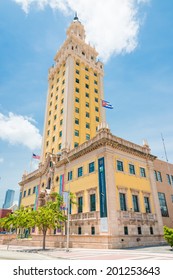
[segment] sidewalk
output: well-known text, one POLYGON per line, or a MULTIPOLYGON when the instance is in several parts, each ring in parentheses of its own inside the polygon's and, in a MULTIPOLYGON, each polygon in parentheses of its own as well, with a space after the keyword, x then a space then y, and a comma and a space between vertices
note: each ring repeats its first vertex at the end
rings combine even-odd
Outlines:
POLYGON ((92 249, 74 248, 70 248, 69 252, 66 252, 66 249, 56 248, 47 248, 44 252, 41 248, 31 247, 16 246, 10 245, 7 251, 8 245, 0 245, 0 251, 5 253, 5 251, 19 253, 26 257, 25 259, 29 258, 30 260, 33 255, 33 259, 53 259, 76 260, 128 260, 141 260, 145 259, 162 260, 173 260, 173 252, 169 246, 160 246, 140 248, 120 249, 92 249))

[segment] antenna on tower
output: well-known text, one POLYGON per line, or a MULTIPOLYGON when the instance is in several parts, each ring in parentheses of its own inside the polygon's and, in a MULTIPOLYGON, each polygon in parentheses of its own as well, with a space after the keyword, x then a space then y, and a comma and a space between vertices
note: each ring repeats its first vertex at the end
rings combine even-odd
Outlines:
MULTIPOLYGON (((161 136, 163 144, 165 156, 167 162, 168 172, 169 177, 171 173, 170 172, 170 168, 168 159, 167 154, 166 148, 164 140, 162 133, 161 132, 161 136)), ((170 179, 171 181, 171 178, 170 179)))

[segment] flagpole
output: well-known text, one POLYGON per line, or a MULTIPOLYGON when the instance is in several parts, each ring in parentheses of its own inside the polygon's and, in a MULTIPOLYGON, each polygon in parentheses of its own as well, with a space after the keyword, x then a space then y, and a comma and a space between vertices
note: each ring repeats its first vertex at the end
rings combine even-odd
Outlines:
POLYGON ((33 152, 32 154, 30 164, 30 173, 32 169, 33 154, 33 152))
MULTIPOLYGON (((170 170, 169 161, 168 160, 166 148, 164 140, 162 133, 161 132, 161 136, 163 144, 165 156, 167 164, 168 172, 169 177, 171 173, 170 170)), ((171 181, 171 178, 170 179, 171 181)))

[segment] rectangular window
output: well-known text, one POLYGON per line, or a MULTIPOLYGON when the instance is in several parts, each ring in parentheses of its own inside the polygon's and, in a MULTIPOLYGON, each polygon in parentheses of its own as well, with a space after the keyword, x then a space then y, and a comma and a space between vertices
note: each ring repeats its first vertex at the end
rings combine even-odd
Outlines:
POLYGON ((93 90, 95 91, 93 92, 98 93, 98 90, 96 89, 93 90))
POLYGON ((88 71, 88 69, 89 68, 85 67, 85 71, 88 71))
POLYGON ((78 94, 79 92, 79 88, 76 88, 75 90, 78 94))
POLYGON ((63 119, 60 120, 60 125, 64 124, 63 123, 63 119))
POLYGON ((71 181, 72 179, 72 171, 69 171, 68 174, 68 181, 71 181))
POLYGON ((79 98, 77 97, 76 96, 75 100, 78 104, 79 102, 79 98))
POLYGON ((82 213, 83 211, 83 197, 78 197, 78 213, 82 213))
POLYGON ((96 211, 96 198, 95 194, 91 194, 90 197, 90 211, 96 211))
POLYGON ((79 119, 75 118, 75 124, 79 125, 79 119))
POLYGON ((58 95, 56 95, 56 100, 58 100, 58 95))
POLYGON ((63 79, 62 84, 65 84, 65 80, 64 81, 63 79))
POLYGON ((123 193, 119 193, 120 205, 120 210, 123 211, 127 211, 126 200, 125 194, 123 193))
POLYGON ((128 227, 126 225, 124 228, 124 235, 128 235, 128 227))
POLYGON ((33 191, 33 195, 36 191, 36 186, 34 186, 33 191))
POLYGON ((150 234, 153 235, 155 233, 153 231, 153 227, 150 227, 150 234))
POLYGON ((77 107, 75 107, 75 112, 78 113, 79 113, 79 108, 77 107))
POLYGON ((79 145, 79 143, 75 142, 74 145, 74 147, 78 147, 79 145))
POLYGON ((157 172, 158 171, 154 170, 155 180, 158 181, 157 172))
POLYGON ((86 123, 86 128, 90 129, 88 128, 90 128, 90 124, 88 123, 86 123))
POLYGON ((77 136, 79 136, 79 130, 75 130, 75 131, 74 135, 77 136))
POLYGON ((82 228, 80 227, 78 227, 78 235, 81 235, 82 233, 82 228))
POLYGON ((95 102, 98 102, 98 98, 95 98, 95 102))
POLYGON ((81 177, 83 174, 83 167, 79 167, 78 170, 78 177, 81 177))
POLYGON ((54 120, 56 120, 57 116, 58 115, 54 115, 54 120))
POLYGON ((160 206, 161 213, 162 217, 169 217, 167 205, 165 195, 166 194, 162 193, 159 192, 158 194, 160 206))
POLYGON ((56 125, 54 125, 53 128, 54 132, 56 129, 56 125))
POLYGON ((171 185, 171 178, 169 174, 166 174, 168 184, 171 185))
POLYGON ((117 170, 120 171, 124 171, 123 164, 123 162, 119 160, 117 160, 117 170))
POLYGON ((90 113, 86 112, 86 117, 89 118, 89 114, 90 113))
POLYGON ((139 208, 138 197, 137 195, 132 195, 133 205, 134 212, 139 212, 139 208))
POLYGON ((171 175, 171 180, 173 185, 173 175, 171 175))
POLYGON ((85 75, 85 77, 88 81, 89 80, 89 76, 87 75, 85 75))
POLYGON ((95 227, 93 225, 91 228, 91 235, 95 235, 95 227))
POLYGON ((76 60, 76 65, 79 66, 81 64, 77 61, 76 60))
POLYGON ((90 140, 90 134, 86 134, 86 140, 90 140))
POLYGON ((89 97, 89 93, 85 93, 85 95, 88 99, 89 97))
POLYGON ((139 227, 137 228, 138 234, 139 235, 143 234, 142 233, 141 227, 139 227))
POLYGON ((31 189, 28 189, 28 197, 31 193, 31 189))
POLYGON ((79 79, 77 77, 76 79, 76 83, 79 83, 79 79))
POLYGON ((62 89, 62 94, 64 94, 64 89, 62 89))
POLYGON ((129 173, 135 175, 135 166, 133 164, 129 164, 129 173))
POLYGON ((89 85, 87 84, 85 84, 85 86, 88 90, 89 89, 89 85))
POLYGON ((55 142, 55 138, 56 140, 55 136, 53 136, 52 141, 55 142))
POLYGON ((97 107, 95 107, 95 111, 98 112, 99 112, 99 108, 97 107))
POLYGON ((79 74, 80 73, 78 69, 76 69, 76 74, 79 74))
POLYGON ((93 73, 95 74, 93 75, 97 77, 97 73, 93 73))
POLYGON ((61 114, 63 114, 63 107, 61 110, 61 114))
POLYGON ((89 107, 89 103, 87 101, 86 103, 86 107, 89 107))
POLYGON ((150 206, 149 197, 144 197, 144 199, 145 209, 146 213, 151 213, 150 206))
POLYGON ((99 117, 96 117, 96 122, 99 122, 99 117))
POLYGON ((91 173, 95 171, 95 166, 94 162, 90 162, 92 163, 89 163, 89 173, 91 173))
POLYGON ((61 142, 58 147, 59 147, 59 150, 61 150, 61 142))
POLYGON ((62 131, 59 132, 59 137, 62 137, 62 131))
POLYGON ((97 85, 97 81, 95 80, 94 79, 94 84, 97 85))
POLYGON ((159 170, 157 173, 158 181, 161 182, 162 182, 162 178, 161 173, 159 170))
POLYGON ((140 168, 140 176, 142 177, 146 177, 146 175, 145 168, 141 167, 140 168))
POLYGON ((23 197, 26 197, 26 189, 23 194, 23 197))

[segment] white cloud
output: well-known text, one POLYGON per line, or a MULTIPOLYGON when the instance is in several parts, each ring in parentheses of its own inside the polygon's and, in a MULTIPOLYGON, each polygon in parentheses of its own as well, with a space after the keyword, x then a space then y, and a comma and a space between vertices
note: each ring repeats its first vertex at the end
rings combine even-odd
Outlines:
POLYGON ((38 129, 33 125, 33 119, 24 116, 18 115, 16 115, 10 112, 8 116, 6 116, 0 113, 0 139, 7 141, 11 144, 15 145, 17 144, 21 144, 27 147, 32 150, 36 149, 41 147, 41 142, 42 138, 40 134, 38 129))
POLYGON ((0 158, 0 163, 3 163, 4 161, 4 159, 2 158, 0 158))
POLYGON ((116 55, 122 53, 129 53, 133 51, 137 46, 138 42, 138 36, 139 30, 142 20, 139 16, 139 10, 142 4, 148 3, 151 0, 94 0, 48 0, 12 0, 21 5, 23 10, 28 13, 31 6, 36 6, 41 9, 45 8, 47 6, 51 7, 54 10, 58 9, 62 11, 66 16, 75 12, 73 11, 78 11, 79 16, 83 23, 84 23, 87 34, 87 39, 95 46, 99 53, 101 58, 105 61, 109 59, 111 55, 115 54, 116 55))

